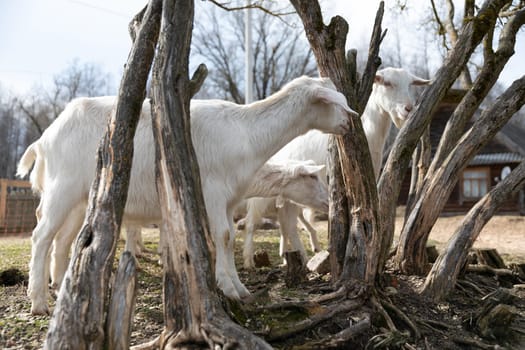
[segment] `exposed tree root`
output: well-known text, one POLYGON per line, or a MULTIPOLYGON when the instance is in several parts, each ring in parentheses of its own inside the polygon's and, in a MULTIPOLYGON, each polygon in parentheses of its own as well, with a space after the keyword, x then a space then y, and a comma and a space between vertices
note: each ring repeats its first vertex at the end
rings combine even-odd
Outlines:
POLYGON ((273 329, 265 336, 265 339, 270 342, 274 342, 284 340, 294 336, 302 332, 314 327, 323 322, 334 318, 337 314, 349 312, 358 308, 364 304, 360 301, 352 300, 347 300, 340 303, 334 304, 327 307, 324 307, 313 316, 295 324, 287 328, 273 329))
POLYGON ((373 305, 378 313, 382 316, 390 331, 396 331, 397 333, 397 328, 394 323, 387 311, 386 311, 376 297, 372 297, 371 300, 372 305, 373 305))
POLYGON ((220 326, 210 323, 206 323, 202 324, 191 332, 181 331, 177 333, 164 331, 162 335, 149 342, 137 345, 130 348, 132 350, 169 349, 203 349, 205 348, 217 350, 228 349, 242 349, 246 347, 256 349, 266 349, 268 348, 264 343, 245 339, 242 335, 246 335, 246 330, 240 326, 229 321, 217 319, 213 321, 218 323, 220 326))
POLYGON ((397 317, 403 322, 412 330, 413 336, 417 339, 421 338, 421 334, 418 328, 411 320, 406 314, 392 304, 385 300, 386 299, 381 298, 380 301, 382 306, 389 311, 394 312, 397 317))
POLYGON ((479 340, 473 338, 467 337, 453 337, 452 339, 455 343, 465 345, 475 346, 476 347, 482 349, 492 350, 501 349, 501 346, 487 344, 479 340))
POLYGON ((428 319, 421 319, 417 320, 417 324, 418 323, 425 327, 442 334, 446 334, 447 332, 450 328, 450 326, 446 323, 428 319))
POLYGON ((409 340, 410 336, 409 332, 389 331, 384 332, 376 335, 371 338, 367 344, 366 349, 377 349, 398 348, 406 344, 409 340))
POLYGON ((160 346, 160 342, 161 338, 162 337, 158 336, 156 338, 148 342, 140 344, 130 347, 131 350, 143 350, 158 349, 160 346))
POLYGON ((514 276, 514 272, 508 269, 504 268, 494 268, 488 265, 472 265, 472 264, 467 267, 467 271, 469 272, 478 273, 489 273, 498 276, 514 276))
POLYGON ((348 284, 344 284, 337 287, 338 288, 335 292, 325 294, 313 299, 313 301, 320 303, 325 303, 329 301, 333 301, 339 299, 358 299, 362 297, 368 293, 368 287, 361 285, 361 286, 357 284, 350 286, 348 284))
POLYGON ((360 335, 370 328, 371 324, 370 315, 366 314, 364 318, 335 334, 324 338, 320 341, 315 341, 303 344, 299 346, 295 346, 291 349, 298 350, 323 349, 338 348, 342 347, 354 338, 360 335))
POLYGON ((475 291, 481 295, 482 295, 486 294, 474 283, 465 279, 463 280, 458 280, 456 283, 456 287, 457 287, 468 293, 468 292, 465 287, 468 287, 475 290, 475 291))

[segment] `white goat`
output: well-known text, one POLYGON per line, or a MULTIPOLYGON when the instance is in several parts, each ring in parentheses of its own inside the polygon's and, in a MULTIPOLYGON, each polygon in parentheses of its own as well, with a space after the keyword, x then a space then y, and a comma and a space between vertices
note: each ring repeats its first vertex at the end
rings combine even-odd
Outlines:
MULTIPOLYGON (((348 106, 345 97, 337 91, 330 79, 301 77, 287 84, 278 92, 264 100, 247 105, 238 105, 230 102, 215 100, 194 100, 191 104, 191 134, 199 165, 205 203, 212 235, 215 240, 216 253, 215 272, 218 285, 228 297, 240 299, 250 293, 239 279, 234 263, 233 248, 234 239, 233 220, 233 210, 243 197, 257 170, 274 154, 288 142, 311 129, 340 134, 346 132, 349 126, 348 113, 355 114, 348 106)), ((91 182, 94 177, 96 164, 95 157, 97 147, 115 104, 115 97, 77 99, 70 103, 62 113, 43 134, 39 140, 30 145, 20 160, 18 175, 22 176, 28 173, 32 164, 36 163, 30 177, 34 188, 41 192, 41 200, 37 211, 38 223, 33 232, 28 293, 32 302, 32 314, 47 314, 48 278, 48 263, 49 249, 55 235, 72 221, 65 222, 68 215, 82 212, 80 208, 85 207, 91 182)), ((127 202, 123 220, 131 223, 158 222, 160 213, 155 183, 154 148, 149 104, 145 102, 135 136, 135 149, 127 202)))
MULTIPOLYGON (((266 162, 258 171, 245 194, 245 198, 260 197, 277 197, 280 201, 289 200, 299 205, 310 207, 323 212, 328 212, 328 192, 326 184, 318 175, 320 171, 324 170, 325 165, 316 165, 312 160, 306 161, 291 161, 284 164, 266 162)), ((70 247, 83 221, 69 224, 73 229, 60 231, 53 243, 54 248, 51 257, 51 269, 50 274, 53 288, 58 288, 61 284, 67 265, 70 247)), ((126 250, 130 251, 133 256, 137 256, 144 248, 141 237, 141 226, 124 223, 126 234, 126 250)), ((72 220, 77 220, 79 216, 84 214, 85 207, 81 214, 72 216, 72 220)))
MULTIPOLYGON (((252 184, 253 189, 248 191, 245 198, 258 197, 270 198, 270 203, 278 207, 282 207, 288 203, 294 203, 294 206, 307 207, 323 212, 328 212, 328 191, 326 183, 319 175, 320 172, 325 173, 323 164, 318 168, 312 168, 312 171, 305 172, 297 179, 296 171, 289 175, 281 179, 275 176, 284 171, 282 170, 274 175, 270 173, 266 176, 275 178, 274 185, 268 188, 282 188, 287 190, 276 196, 270 191, 261 189, 255 192, 253 192, 262 186, 268 187, 265 181, 261 181, 256 178, 252 184)), ((254 267, 253 254, 253 236, 245 237, 243 255, 245 267, 250 268, 254 267)), ((248 211, 253 217, 246 217, 246 224, 249 225, 259 221, 263 218, 255 215, 259 214, 253 211, 248 211)), ((291 164, 279 165, 270 162, 266 163, 286 169, 291 166, 295 167, 296 161, 291 161, 291 164)), ((254 230, 253 227, 245 230, 246 235, 252 235, 254 230)), ((310 167, 315 166, 313 161, 309 160, 308 163, 310 167)), ((283 237, 281 241, 286 242, 288 237, 283 237)))
MULTIPOLYGON (((380 173, 383 150, 391 122, 399 129, 403 126, 415 103, 414 86, 427 85, 431 81, 420 78, 403 69, 386 68, 377 72, 374 81, 373 89, 361 119, 371 155, 375 177, 377 181, 380 173)), ((328 156, 328 143, 329 135, 313 130, 293 140, 272 157, 270 161, 286 161, 286 159, 312 159, 318 164, 325 164, 328 156)), ((291 203, 278 210, 287 212, 278 214, 280 224, 281 236, 280 254, 282 256, 288 244, 283 238, 287 237, 291 246, 290 249, 300 251, 305 257, 305 249, 298 237, 297 228, 297 218, 304 222, 301 211, 291 203)), ((254 198, 249 200, 245 235, 246 239, 252 239, 254 226, 267 208, 274 207, 272 199, 264 198, 254 198)), ((318 242, 317 235, 311 225, 305 225, 310 234, 310 239, 312 243, 312 250, 319 250, 314 242, 318 242)), ((245 247, 244 255, 245 267, 253 267, 253 258, 248 257, 254 250, 247 251, 245 247)), ((245 242, 245 246, 251 247, 253 242, 245 242)))

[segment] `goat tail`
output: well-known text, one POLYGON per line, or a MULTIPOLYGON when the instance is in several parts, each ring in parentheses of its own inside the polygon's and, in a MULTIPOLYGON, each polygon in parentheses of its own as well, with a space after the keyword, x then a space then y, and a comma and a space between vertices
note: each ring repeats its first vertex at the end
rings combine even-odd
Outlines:
POLYGON ((43 158, 38 156, 38 146, 37 142, 30 144, 22 156, 19 162, 17 167, 17 171, 16 175, 21 178, 25 177, 30 171, 34 163, 34 168, 30 175, 30 179, 33 190, 37 192, 43 192, 44 169, 43 162, 43 158))
POLYGON ((29 172, 32 166, 36 159, 37 154, 35 149, 36 145, 34 142, 33 144, 29 145, 27 149, 26 149, 19 162, 17 167, 17 171, 16 175, 21 178, 25 177, 29 172))

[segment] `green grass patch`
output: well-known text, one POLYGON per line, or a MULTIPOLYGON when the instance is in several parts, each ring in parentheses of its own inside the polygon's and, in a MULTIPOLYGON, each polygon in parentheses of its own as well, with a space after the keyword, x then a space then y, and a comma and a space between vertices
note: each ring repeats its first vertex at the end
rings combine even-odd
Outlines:
POLYGON ((28 265, 30 260, 31 252, 31 242, 30 238, 5 238, 0 240, 0 272, 9 269, 16 268, 24 272, 24 273, 28 273, 29 268, 28 265))

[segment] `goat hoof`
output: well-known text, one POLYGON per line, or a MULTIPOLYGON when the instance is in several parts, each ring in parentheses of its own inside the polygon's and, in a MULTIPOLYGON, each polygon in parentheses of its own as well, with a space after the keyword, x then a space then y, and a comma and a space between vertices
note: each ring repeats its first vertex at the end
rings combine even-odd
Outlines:
POLYGON ((48 315, 50 314, 49 309, 47 306, 38 306, 32 305, 31 310, 31 314, 36 316, 37 315, 48 315))

